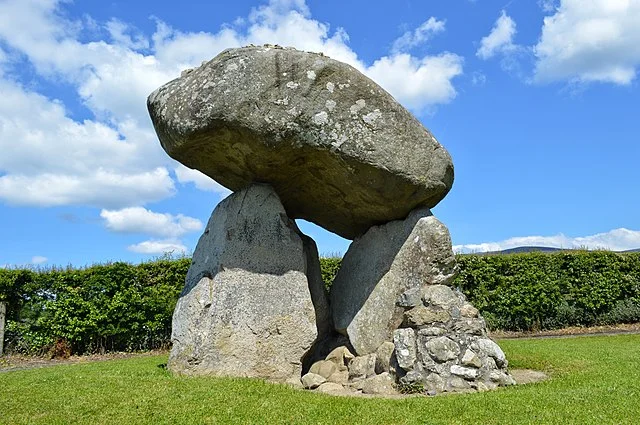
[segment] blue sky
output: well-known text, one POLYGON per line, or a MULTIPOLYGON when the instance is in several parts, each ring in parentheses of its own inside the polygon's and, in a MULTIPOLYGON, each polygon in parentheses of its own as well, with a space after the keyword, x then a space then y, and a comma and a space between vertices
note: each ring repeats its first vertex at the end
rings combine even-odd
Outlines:
MULTIPOLYGON (((231 46, 270 43, 321 52, 351 64, 375 80, 415 114, 452 154, 456 175, 452 192, 432 211, 449 227, 456 250, 479 251, 526 245, 628 249, 640 247, 640 135, 640 93, 637 75, 640 59, 640 0, 400 1, 393 2, 280 0, 217 2, 104 1, 0 0, 0 266, 32 264, 81 266, 106 261, 145 261, 169 251, 191 253, 213 208, 228 192, 210 179, 171 160, 160 147, 146 112, 145 98, 155 88, 231 46)), ((321 253, 345 252, 350 242, 303 222, 301 228, 317 240, 321 253)))

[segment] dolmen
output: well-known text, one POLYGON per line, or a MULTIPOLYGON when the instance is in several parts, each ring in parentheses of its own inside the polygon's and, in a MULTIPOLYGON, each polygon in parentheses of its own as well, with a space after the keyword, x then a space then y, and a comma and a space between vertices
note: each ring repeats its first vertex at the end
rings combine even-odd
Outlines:
POLYGON ((255 377, 330 393, 390 394, 401 391, 429 393, 486 390, 515 383, 507 370, 508 363, 500 347, 488 337, 485 321, 460 291, 451 286, 458 271, 448 230, 430 211, 451 189, 454 177, 451 156, 432 134, 387 92, 351 66, 320 54, 269 45, 229 49, 153 92, 148 99, 148 109, 161 144, 168 155, 190 168, 197 169, 234 192, 216 206, 195 250, 185 285, 173 314, 172 347, 168 367, 174 374, 255 377), (316 243, 298 229, 295 219, 307 220, 352 241, 329 292, 324 288, 316 243))

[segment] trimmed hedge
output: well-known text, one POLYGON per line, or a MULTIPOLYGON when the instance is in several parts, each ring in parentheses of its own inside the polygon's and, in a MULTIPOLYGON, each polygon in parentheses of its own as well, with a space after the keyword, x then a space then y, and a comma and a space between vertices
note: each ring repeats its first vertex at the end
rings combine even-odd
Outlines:
MULTIPOLYGON (((6 351, 40 354, 66 349, 78 353, 123 350, 144 350, 170 345, 171 317, 191 260, 185 258, 176 260, 166 259, 135 265, 120 262, 79 269, 24 270, 20 269, 0 269, 0 301, 7 301, 6 351)), ((491 329, 512 330, 552 329, 575 325, 616 324, 640 321, 640 253, 621 254, 608 252, 566 251, 555 253, 532 253, 505 255, 461 255, 457 257, 461 271, 454 283, 482 313, 491 329)), ((321 258, 322 276, 329 290, 341 262, 339 258, 321 258)))
POLYGON ((460 273, 454 282, 482 313, 491 329, 512 330, 529 330, 552 329, 570 326, 583 326, 638 322, 640 318, 640 253, 617 253, 605 251, 562 251, 554 253, 531 253, 504 255, 458 255, 457 259, 460 267, 460 273))
POLYGON ((183 284, 191 259, 163 260, 135 265, 120 262, 89 267, 84 269, 16 270, 0 269, 0 300, 7 300, 6 350, 34 354, 42 354, 57 347, 68 347, 73 353, 144 350, 168 346, 170 339, 172 313, 183 284))

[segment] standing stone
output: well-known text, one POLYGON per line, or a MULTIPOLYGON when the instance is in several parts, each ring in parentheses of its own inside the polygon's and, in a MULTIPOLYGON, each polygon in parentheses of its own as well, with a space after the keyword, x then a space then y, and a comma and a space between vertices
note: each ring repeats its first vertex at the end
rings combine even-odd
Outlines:
POLYGON ((267 182, 275 188, 290 218, 303 218, 351 240, 374 225, 405 218, 411 210, 423 205, 434 207, 449 191, 453 182, 453 165, 449 154, 427 129, 386 91, 354 68, 323 55, 274 46, 232 48, 154 91, 148 98, 148 109, 162 146, 169 155, 188 167, 197 169, 233 191, 239 190, 256 181, 267 182))
POLYGON ((326 323, 317 327, 313 301, 322 307, 327 300, 314 298, 310 288, 322 283, 313 282, 318 257, 314 247, 308 246, 293 221, 286 216, 284 209, 273 189, 267 185, 254 185, 229 196, 216 207, 196 248, 186 282, 174 312, 172 338, 173 346, 169 360, 169 369, 179 374, 258 377, 278 381, 299 381, 303 358, 326 323))
POLYGON ((358 355, 373 353, 382 343, 393 340, 393 333, 402 323, 405 309, 396 303, 413 297, 402 295, 406 292, 426 285, 448 283, 455 275, 456 270, 449 232, 445 226, 433 216, 428 208, 415 209, 404 221, 393 221, 381 226, 374 226, 361 237, 354 240, 345 255, 332 287, 331 297, 334 325, 337 331, 348 336, 358 355))

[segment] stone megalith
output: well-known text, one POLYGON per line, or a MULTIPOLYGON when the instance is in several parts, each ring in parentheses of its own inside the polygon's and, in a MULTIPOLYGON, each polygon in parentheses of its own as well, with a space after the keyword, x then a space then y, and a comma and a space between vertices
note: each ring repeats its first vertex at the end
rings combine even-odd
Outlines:
POLYGON ((448 231, 429 211, 448 193, 454 180, 451 157, 426 128, 379 86, 350 66, 322 55, 273 46, 251 47, 226 50, 212 60, 155 90, 148 98, 148 109, 162 146, 172 158, 207 175, 235 192, 216 207, 195 251, 183 291, 174 312, 169 369, 180 374, 259 377, 282 382, 292 382, 321 391, 358 391, 371 394, 390 393, 400 387, 425 389, 431 393, 474 389, 482 390, 512 383, 503 351, 488 338, 485 321, 461 293, 448 286, 457 271, 448 231), (293 218, 304 218, 353 241, 345 256, 327 301, 315 243, 297 229, 293 218))
POLYGON ((393 221, 384 225, 373 227, 363 235, 353 241, 344 257, 331 289, 331 303, 335 329, 347 336, 359 356, 374 353, 383 342, 393 340, 393 333, 403 322, 404 307, 420 297, 420 292, 425 285, 449 283, 455 275, 456 267, 449 233, 446 227, 432 215, 428 208, 415 209, 405 220, 393 221))
POLYGON ((320 272, 317 250, 313 241, 301 234, 293 221, 288 218, 275 192, 269 185, 254 185, 232 194, 216 207, 196 248, 183 290, 178 301, 173 317, 172 339, 173 345, 168 364, 169 369, 180 374, 259 377, 277 381, 297 381, 300 377, 303 359, 320 333, 326 332, 330 320, 320 272))
POLYGON ((448 153, 425 127, 390 95, 371 80, 352 67, 322 55, 274 46, 252 47, 225 50, 212 60, 157 89, 148 97, 148 109, 162 146, 169 155, 186 166, 199 170, 233 191, 239 190, 254 182, 267 182, 272 185, 282 202, 289 217, 306 219, 346 238, 352 239, 368 230, 371 226, 406 217, 410 211, 419 206, 433 207, 447 194, 453 184, 453 165, 448 153))

